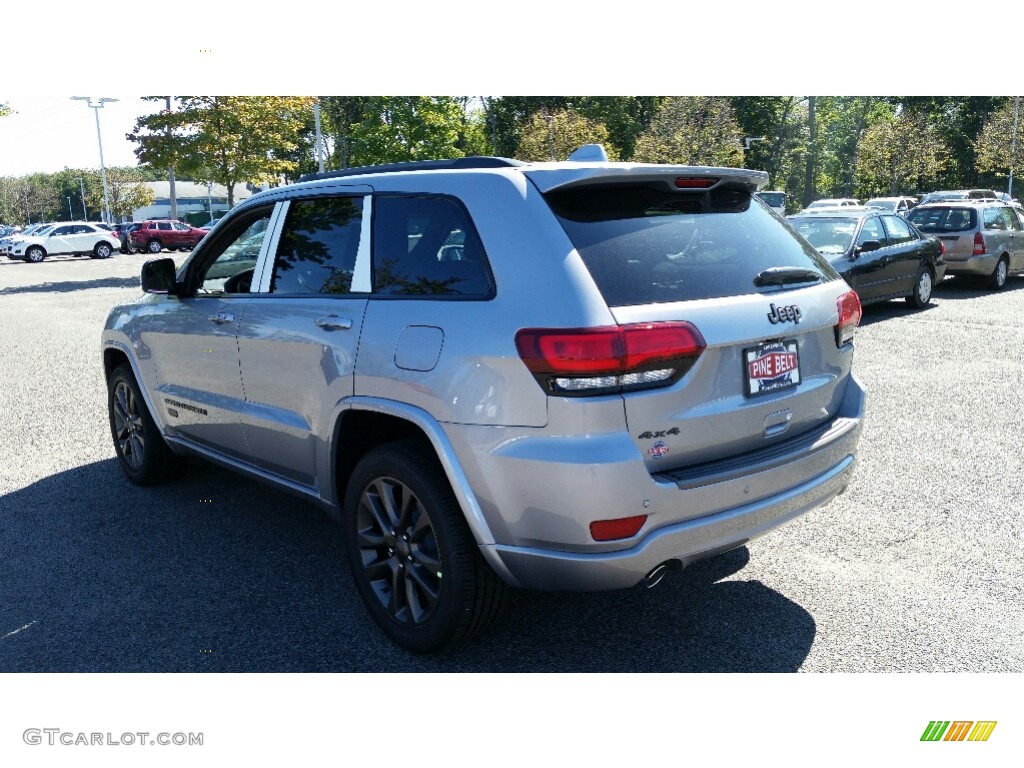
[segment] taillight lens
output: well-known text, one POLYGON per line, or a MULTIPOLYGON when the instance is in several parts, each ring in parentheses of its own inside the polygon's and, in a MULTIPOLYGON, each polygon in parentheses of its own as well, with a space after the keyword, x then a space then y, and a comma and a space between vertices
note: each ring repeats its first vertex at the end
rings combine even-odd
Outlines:
POLYGON ((562 329, 522 329, 516 335, 516 344, 520 357, 548 394, 567 396, 580 396, 602 394, 664 386, 676 381, 686 373, 707 346, 696 326, 686 322, 654 322, 592 328, 562 329))
POLYGON ((841 347, 852 340, 856 329, 862 317, 862 307, 856 292, 850 291, 837 299, 837 306, 839 319, 835 327, 836 346, 841 347))
POLYGON ((973 255, 984 255, 986 251, 985 241, 981 232, 976 232, 974 236, 974 242, 973 255))
POLYGON ((940 248, 940 256, 944 256, 946 252, 946 248, 943 241, 940 238, 939 242, 940 248))
POLYGON ((718 183, 719 178, 703 177, 677 177, 675 181, 675 187, 682 189, 706 189, 711 187, 718 183))

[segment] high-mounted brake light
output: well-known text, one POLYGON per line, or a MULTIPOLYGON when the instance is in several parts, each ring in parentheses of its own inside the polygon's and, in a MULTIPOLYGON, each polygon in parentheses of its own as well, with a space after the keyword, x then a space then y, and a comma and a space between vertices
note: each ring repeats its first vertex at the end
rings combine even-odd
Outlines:
POLYGON ((974 240, 973 255, 984 255, 986 251, 985 241, 981 232, 976 232, 974 236, 974 240))
POLYGON ((603 394, 662 386, 672 383, 686 373, 707 346, 697 327, 687 322, 652 322, 605 327, 566 329, 522 329, 516 335, 515 341, 520 357, 548 394, 568 396, 603 394))
POLYGON ((677 177, 675 181, 675 187, 683 189, 704 189, 709 188, 718 183, 719 178, 699 177, 677 177))
POLYGON ((844 294, 837 299, 837 306, 839 319, 835 327, 835 334, 837 347, 841 347, 852 340, 856 329, 862 317, 862 308, 859 298, 855 292, 851 291, 844 294))

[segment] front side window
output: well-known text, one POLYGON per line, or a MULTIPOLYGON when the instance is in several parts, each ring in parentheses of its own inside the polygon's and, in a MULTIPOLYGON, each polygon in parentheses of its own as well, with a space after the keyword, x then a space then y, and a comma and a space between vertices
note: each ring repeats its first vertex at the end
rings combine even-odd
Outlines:
POLYGON ((362 222, 362 198, 337 197, 291 201, 277 250, 270 291, 275 294, 350 294, 359 245, 362 222))
POLYGON ((273 205, 237 216, 230 226, 223 230, 214 247, 219 253, 212 262, 205 262, 205 266, 199 270, 195 278, 198 296, 249 293, 256 264, 273 210, 273 205))
POLYGON ((467 213, 460 203, 451 198, 380 196, 374 201, 373 242, 373 287, 376 294, 485 298, 493 291, 488 265, 482 243, 467 213))

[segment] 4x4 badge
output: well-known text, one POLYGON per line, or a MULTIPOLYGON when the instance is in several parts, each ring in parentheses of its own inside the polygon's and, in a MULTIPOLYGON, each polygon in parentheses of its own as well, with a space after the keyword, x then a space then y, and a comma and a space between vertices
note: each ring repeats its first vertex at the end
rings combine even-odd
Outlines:
POLYGON ((794 305, 790 305, 777 308, 773 302, 770 306, 771 310, 767 315, 769 321, 773 324, 790 321, 799 324, 802 314, 798 306, 794 305))

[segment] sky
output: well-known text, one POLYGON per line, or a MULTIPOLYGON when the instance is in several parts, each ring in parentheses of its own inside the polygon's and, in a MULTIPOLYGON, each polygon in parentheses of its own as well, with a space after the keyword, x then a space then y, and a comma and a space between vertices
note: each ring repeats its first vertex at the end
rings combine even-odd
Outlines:
MULTIPOLYGON (((14 95, 0 94, 14 113, 0 119, 0 176, 20 176, 36 172, 52 173, 66 168, 97 169, 100 165, 99 144, 97 138, 95 110, 82 101, 71 101, 71 95, 90 95, 84 92, 66 95, 48 95, 40 94, 14 95)), ((158 111, 161 105, 144 101, 138 97, 104 91, 92 95, 96 97, 119 98, 118 102, 108 102, 98 111, 103 148, 105 167, 134 166, 138 163, 133 151, 135 145, 124 137, 133 129, 138 116, 158 111)))

